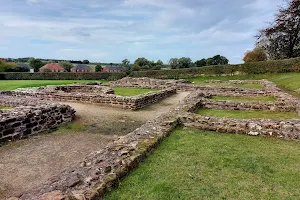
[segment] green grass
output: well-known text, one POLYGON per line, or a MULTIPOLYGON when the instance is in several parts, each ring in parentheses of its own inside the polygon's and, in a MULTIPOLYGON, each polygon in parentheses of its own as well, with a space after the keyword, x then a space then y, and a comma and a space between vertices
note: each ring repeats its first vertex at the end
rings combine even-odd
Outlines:
POLYGON ((261 96, 255 97, 256 96, 250 97, 242 97, 226 96, 214 96, 210 99, 217 100, 226 100, 242 102, 256 101, 265 102, 275 102, 276 100, 276 98, 274 97, 265 96, 261 96))
POLYGON ((120 96, 135 96, 146 93, 155 91, 159 91, 155 89, 151 89, 137 88, 128 88, 116 87, 112 88, 114 89, 115 93, 116 94, 120 96))
POLYGON ((197 111, 197 114, 199 114, 203 116, 220 117, 234 118, 241 119, 261 118, 272 119, 300 119, 300 117, 294 112, 285 112, 265 111, 250 111, 230 110, 224 110, 210 109, 202 108, 197 111))
POLYGON ((136 170, 123 180, 121 180, 119 187, 113 190, 106 195, 105 200, 168 200, 177 200, 182 199, 186 200, 203 199, 295 199, 299 199, 300 193, 300 172, 299 168, 300 164, 300 147, 299 142, 260 137, 253 137, 241 135, 229 134, 220 134, 213 132, 206 132, 193 129, 177 129, 167 138, 158 147, 136 170))
POLYGON ((287 90, 288 91, 294 91, 296 95, 300 97, 300 73, 279 73, 277 74, 266 74, 250 75, 222 76, 218 76, 208 77, 210 76, 192 78, 188 79, 196 84, 205 84, 205 81, 210 80, 226 80, 224 81, 231 80, 256 80, 267 79, 274 82, 275 83, 280 87, 287 90))
POLYGON ((11 107, 4 106, 0 106, 0 110, 4 110, 11 109, 11 107))
POLYGON ((252 84, 253 83, 249 84, 239 84, 223 83, 213 83, 201 82, 203 83, 199 83, 197 84, 208 85, 215 86, 219 86, 223 87, 224 86, 229 87, 227 86, 234 87, 246 88, 251 89, 262 89, 265 87, 259 84, 254 83, 252 84))
POLYGON ((0 90, 13 90, 18 88, 37 87, 51 85, 62 85, 71 84, 75 82, 78 83, 96 82, 102 82, 104 83, 108 81, 104 80, 62 80, 0 80, 0 90))

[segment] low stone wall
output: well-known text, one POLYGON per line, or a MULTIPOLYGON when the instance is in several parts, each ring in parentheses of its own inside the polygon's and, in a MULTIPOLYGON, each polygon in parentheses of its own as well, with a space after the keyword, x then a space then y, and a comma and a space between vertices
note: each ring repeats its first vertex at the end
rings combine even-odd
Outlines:
POLYGON ((285 139, 300 139, 300 120, 279 120, 257 119, 251 119, 247 120, 243 119, 218 118, 214 117, 207 117, 194 114, 187 114, 179 118, 186 127, 194 127, 198 128, 202 130, 215 131, 222 133, 234 133, 251 135, 256 136, 260 135, 265 136, 275 137, 285 139))
POLYGON ((34 134, 54 128, 63 123, 70 122, 74 118, 75 112, 70 106, 57 104, 45 103, 42 105, 43 102, 39 102, 35 99, 29 99, 15 98, 8 96, 0 95, 0 106, 9 106, 14 108, 7 110, 0 110, 0 145, 4 143, 9 141, 22 139, 34 134), (21 105, 28 105, 26 106, 19 106, 21 105))
POLYGON ((208 95, 208 94, 216 96, 273 96, 275 92, 280 92, 281 90, 277 88, 275 84, 271 82, 266 80, 256 81, 255 80, 251 81, 244 80, 240 81, 209 81, 212 83, 220 82, 221 83, 232 83, 236 84, 257 83, 263 85, 266 89, 252 89, 227 86, 200 85, 195 84, 191 84, 185 80, 165 80, 146 78, 136 78, 126 77, 120 80, 110 82, 105 85, 112 86, 124 87, 145 88, 160 89, 174 87, 179 91, 192 91, 199 90, 203 93, 208 95))
MULTIPOLYGON (((53 86, 49 86, 37 88, 37 92, 49 93, 56 93, 60 92, 67 93, 88 93, 107 94, 114 94, 113 88, 112 90, 111 88, 104 86, 100 85, 96 85, 78 84, 72 84, 74 85, 69 85, 53 86)), ((22 91, 24 91, 24 89, 19 90, 22 91)))
POLYGON ((298 106, 297 102, 243 102, 229 101, 221 100, 203 99, 202 102, 202 107, 207 108, 213 109, 232 110, 264 110, 269 111, 288 112, 298 112, 299 107, 298 106))
POLYGON ((164 116, 145 124, 139 128, 125 136, 123 136, 111 143, 105 148, 92 154, 79 164, 66 170, 57 176, 50 179, 42 185, 32 190, 26 192, 16 199, 25 200, 35 200, 39 199, 44 200, 48 199, 63 200, 84 200, 99 199, 114 185, 118 183, 120 179, 133 170, 160 142, 166 136, 175 128, 179 121, 178 118, 175 118, 171 115, 164 115, 164 116))
POLYGON ((178 85, 176 84, 188 83, 188 81, 184 80, 163 80, 159 79, 143 78, 136 78, 126 77, 124 78, 116 81, 112 81, 105 85, 107 85, 115 87, 124 87, 143 88, 162 89, 173 87, 178 85))
POLYGON ((178 125, 182 124, 188 127, 196 127, 205 130, 217 131, 223 133, 238 133, 252 135, 262 135, 276 137, 286 139, 299 139, 300 129, 300 120, 286 120, 282 121, 272 120, 240 120, 221 118, 205 117, 191 113, 187 113, 197 110, 202 104, 202 100, 206 96, 200 91, 195 91, 189 95, 179 104, 172 109, 167 113, 152 121, 148 122, 139 128, 125 136, 120 137, 116 140, 112 142, 105 148, 92 154, 79 164, 68 169, 56 176, 50 179, 42 185, 24 193, 15 199, 26 200, 46 199, 67 200, 92 200, 102 198, 105 192, 119 182, 120 179, 132 171, 159 143, 163 139, 178 125))
POLYGON ((8 95, 19 97, 31 97, 50 101, 73 102, 77 102, 97 104, 104 105, 121 108, 134 110, 142 108, 150 104, 157 102, 166 98, 176 93, 176 89, 174 88, 165 89, 155 92, 151 92, 131 97, 124 97, 113 94, 109 94, 114 92, 111 88, 100 86, 102 87, 96 86, 79 85, 74 86, 55 86, 36 88, 19 89, 17 90, 7 92, 8 95), (100 89, 103 92, 97 93, 100 89))

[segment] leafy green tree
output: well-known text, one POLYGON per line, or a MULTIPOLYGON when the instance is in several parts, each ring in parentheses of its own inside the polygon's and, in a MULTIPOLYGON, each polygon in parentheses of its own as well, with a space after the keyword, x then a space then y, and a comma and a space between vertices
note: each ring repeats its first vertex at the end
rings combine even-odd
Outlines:
POLYGON ((137 59, 136 60, 134 63, 135 64, 142 68, 144 68, 148 67, 148 69, 150 64, 149 60, 145 59, 147 58, 142 57, 137 59))
POLYGON ((187 57, 183 57, 179 59, 178 62, 180 68, 188 68, 193 67, 193 63, 191 59, 192 58, 187 57))
POLYGON ((64 61, 57 63, 67 71, 69 72, 72 70, 70 69, 74 67, 73 66, 70 62, 64 61))
POLYGON ((197 67, 202 67, 207 65, 207 63, 206 59, 200 59, 202 60, 197 60, 195 63, 197 67))
POLYGON ((0 72, 26 72, 30 71, 28 69, 24 67, 20 67, 15 64, 16 63, 1 61, 0 59, 0 72))
POLYGON ((186 68, 193 67, 194 65, 194 64, 191 59, 192 58, 185 57, 181 57, 183 58, 171 58, 169 62, 169 66, 170 65, 172 69, 181 68, 186 68))
POLYGON ((103 68, 101 65, 96 65, 95 68, 96 73, 97 72, 101 72, 103 68))
POLYGON ((226 65, 230 62, 229 61, 226 57, 218 55, 213 56, 215 57, 209 58, 206 60, 207 65, 226 65))
POLYGON ((163 61, 159 60, 156 62, 156 65, 158 65, 162 66, 164 64, 163 61))
POLYGON ((34 67, 34 71, 37 72, 38 72, 40 68, 44 66, 44 64, 40 59, 30 58, 29 60, 29 64, 33 69, 34 67))
POLYGON ((90 63, 89 60, 83 60, 83 62, 81 63, 85 64, 89 64, 90 63))
POLYGON ((125 59, 122 61, 122 65, 125 67, 129 67, 130 63, 131 62, 127 59, 125 59))
POLYGON ((169 64, 173 70, 174 69, 179 68, 179 64, 178 60, 180 59, 176 58, 172 58, 169 60, 169 64))
POLYGON ((131 71, 140 71, 141 69, 141 67, 139 65, 135 64, 131 67, 131 71))

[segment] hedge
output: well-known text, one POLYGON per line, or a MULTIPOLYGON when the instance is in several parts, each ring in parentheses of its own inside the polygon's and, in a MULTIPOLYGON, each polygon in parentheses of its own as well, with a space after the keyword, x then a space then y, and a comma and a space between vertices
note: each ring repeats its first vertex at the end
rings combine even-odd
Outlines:
POLYGON ((61 72, 57 72, 51 73, 53 72, 47 73, 28 73, 11 72, 7 73, 0 73, 0 80, 115 80, 120 79, 126 76, 126 73, 81 73, 61 72))
POLYGON ((293 59, 278 60, 255 62, 248 63, 235 65, 227 65, 209 66, 197 68, 174 69, 170 70, 162 70, 140 71, 135 71, 130 74, 131 77, 141 77, 164 78, 168 78, 172 79, 187 78, 199 76, 204 75, 232 75, 236 73, 243 74, 252 74, 275 73, 298 72, 300 72, 300 58, 291 58, 293 59))
MULTIPOLYGON (((232 75, 237 73, 242 74, 252 74, 275 73, 300 72, 300 58, 293 58, 291 59, 279 60, 256 62, 234 65, 227 65, 209 66, 197 68, 188 68, 182 69, 162 70, 138 71, 129 73, 131 77, 141 77, 162 78, 166 79, 167 78, 177 79, 182 78, 186 78, 204 75, 232 75)), ((68 72, 62 73, 30 73, 9 72, 5 73, 0 73, 0 80, 103 80, 101 79, 109 80, 115 80, 120 79, 126 76, 126 73, 72 73, 68 72)))

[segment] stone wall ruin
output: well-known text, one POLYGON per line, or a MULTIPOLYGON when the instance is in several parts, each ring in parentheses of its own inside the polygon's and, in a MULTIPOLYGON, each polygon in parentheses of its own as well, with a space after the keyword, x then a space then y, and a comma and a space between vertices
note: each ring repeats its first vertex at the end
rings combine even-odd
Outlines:
POLYGON ((25 98, 19 98, 8 96, 4 94, 0 94, 0 105, 5 106, 14 107, 6 110, 0 110, 0 145, 9 141, 17 140, 22 139, 35 134, 45 131, 49 130, 58 126, 58 125, 72 121, 75 115, 74 109, 67 105, 56 104, 47 102, 40 101, 39 99, 25 98))
MULTIPOLYGON (((185 83, 166 80, 163 83, 162 89, 170 88, 179 90, 192 91, 185 99, 169 111, 156 119, 148 122, 129 134, 121 137, 107 145, 107 147, 90 155, 79 164, 71 167, 39 186, 29 191, 25 192, 20 196, 15 199, 24 200, 47 199, 68 200, 99 199, 123 177, 135 168, 159 143, 164 138, 178 125, 225 133, 247 134, 253 136, 262 136, 275 137, 283 139, 300 139, 300 120, 279 120, 257 119, 242 120, 201 116, 193 113, 202 107, 206 107, 208 99, 213 95, 220 95, 228 96, 232 95, 241 96, 253 96, 257 95, 268 96, 272 95, 277 98, 280 103, 288 110, 293 110, 297 107, 298 99, 290 95, 283 92, 269 81, 258 81, 266 87, 263 89, 246 89, 229 87, 198 86, 185 83), (294 102, 295 106, 293 108, 284 103, 294 102)), ((146 78, 135 80, 134 84, 130 85, 130 78, 109 84, 115 85, 127 83, 126 87, 136 87, 158 88, 158 83, 164 80, 150 80, 146 78)), ((233 105, 232 102, 222 101, 222 108, 232 104, 232 109, 238 108, 242 109, 241 105, 233 105)), ((267 110, 271 109, 265 105, 258 109, 267 110)), ((254 105, 257 102, 250 102, 254 105)))
POLYGON ((76 102, 89 103, 103 105, 107 105, 113 107, 136 110, 144 107, 150 104, 157 102, 166 98, 176 93, 176 88, 166 88, 159 91, 151 92, 131 97, 126 97, 115 95, 113 90, 110 88, 105 86, 77 85, 69 85, 67 86, 50 86, 38 88, 20 89, 9 92, 9 95, 20 97, 24 96, 37 98, 47 100, 53 101, 68 102, 76 102))

